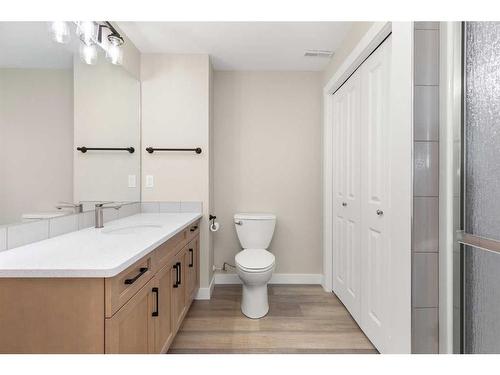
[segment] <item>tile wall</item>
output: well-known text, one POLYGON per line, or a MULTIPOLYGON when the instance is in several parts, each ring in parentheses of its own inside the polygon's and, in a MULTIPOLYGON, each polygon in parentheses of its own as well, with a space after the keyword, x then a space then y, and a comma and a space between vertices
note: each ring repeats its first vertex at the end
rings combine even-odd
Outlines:
POLYGON ((437 353, 439 348, 439 328, 438 324, 439 308, 438 260, 439 242, 439 87, 439 22, 415 22, 414 47, 414 171, 412 250, 412 353, 437 353))

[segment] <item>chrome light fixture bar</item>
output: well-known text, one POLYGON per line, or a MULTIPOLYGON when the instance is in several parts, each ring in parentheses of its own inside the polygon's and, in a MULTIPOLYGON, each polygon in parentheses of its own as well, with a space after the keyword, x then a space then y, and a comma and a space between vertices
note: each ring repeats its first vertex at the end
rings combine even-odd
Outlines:
MULTIPOLYGON (((80 50, 80 58, 87 64, 92 65, 97 63, 98 46, 105 52, 107 58, 112 64, 121 65, 123 60, 123 51, 121 46, 124 44, 124 39, 112 25, 109 21, 100 22, 94 21, 74 21, 72 22, 76 27, 76 33, 81 41, 80 50), (104 29, 106 29, 110 32, 106 35, 106 42, 103 41, 104 29)), ((70 22, 62 21, 53 21, 50 26, 50 30, 53 40, 59 43, 68 43, 71 37, 70 26, 70 22)))

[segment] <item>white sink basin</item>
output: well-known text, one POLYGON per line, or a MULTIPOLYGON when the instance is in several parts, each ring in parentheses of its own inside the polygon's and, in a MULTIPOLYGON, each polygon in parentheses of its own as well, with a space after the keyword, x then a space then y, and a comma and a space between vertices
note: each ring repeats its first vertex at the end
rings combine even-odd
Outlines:
POLYGON ((119 235, 136 234, 140 234, 149 232, 161 228, 161 225, 147 224, 142 225, 134 225, 115 228, 106 228, 102 230, 102 233, 107 234, 119 235))

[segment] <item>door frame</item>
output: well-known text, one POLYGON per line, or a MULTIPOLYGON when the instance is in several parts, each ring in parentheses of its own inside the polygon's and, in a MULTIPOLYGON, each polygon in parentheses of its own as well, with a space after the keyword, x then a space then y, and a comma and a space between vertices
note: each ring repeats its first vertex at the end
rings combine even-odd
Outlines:
POLYGON ((398 266, 393 268, 390 278, 395 288, 391 312, 393 316, 387 351, 393 353, 411 353, 411 234, 413 191, 413 43, 414 27, 413 22, 375 22, 344 61, 323 89, 323 106, 324 110, 323 133, 323 278, 322 285, 325 291, 332 292, 333 267, 332 263, 333 243, 332 235, 333 211, 333 176, 332 171, 333 159, 332 118, 332 95, 377 47, 388 35, 392 33, 390 112, 390 156, 392 173, 390 179, 392 201, 390 206, 399 208, 391 211, 392 223, 398 223, 398 227, 391 226, 389 233, 391 240, 391 257, 398 266))

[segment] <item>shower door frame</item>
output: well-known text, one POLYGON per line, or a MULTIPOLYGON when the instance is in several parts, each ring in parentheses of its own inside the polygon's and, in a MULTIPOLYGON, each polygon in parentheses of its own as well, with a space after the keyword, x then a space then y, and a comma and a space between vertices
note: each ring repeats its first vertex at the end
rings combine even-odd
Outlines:
POLYGON ((460 155, 453 154, 451 161, 443 160, 442 165, 447 170, 440 178, 440 184, 447 202, 440 206, 440 226, 444 224, 440 229, 440 248, 444 250, 440 262, 440 273, 448 274, 448 279, 440 277, 440 323, 440 352, 451 353, 465 353, 466 344, 465 340, 467 319, 465 305, 465 273, 467 265, 465 259, 466 246, 468 246, 491 252, 500 253, 500 241, 466 233, 466 178, 465 174, 466 160, 466 141, 465 137, 466 115, 466 22, 448 22, 443 24, 450 36, 443 46, 443 56, 448 55, 442 65, 444 89, 441 93, 441 101, 446 104, 442 108, 440 120, 440 133, 448 143, 443 142, 442 155, 450 151, 446 149, 454 141, 453 134, 459 125, 460 143, 460 155), (448 187, 453 184, 452 177, 453 173, 460 173, 459 196, 460 206, 458 210, 445 206, 451 204, 455 190, 448 187), (456 287, 460 288, 459 293, 460 303, 459 324, 453 324, 453 302, 450 297, 456 287), (453 264, 453 247, 457 242, 459 246, 459 265, 455 268, 453 264), (453 278, 449 278, 450 270, 454 273, 459 272, 455 279, 460 285, 453 285, 453 278), (454 223, 459 221, 459 228, 453 228, 454 223), (459 166, 458 171, 453 167, 459 166), (453 344, 456 339, 457 343, 453 344))
MULTIPOLYGON (((455 180, 457 172, 462 176, 463 164, 463 145, 460 144, 460 155, 456 153, 457 136, 463 141, 462 131, 463 91, 462 79, 464 74, 462 60, 463 49, 462 22, 440 22, 440 86, 439 107, 440 138, 439 218, 439 353, 454 353, 454 341, 456 337, 454 317, 454 278, 455 274, 453 257, 455 252, 454 248, 457 243, 457 229, 462 229, 461 220, 463 203, 460 199, 458 210, 454 201, 457 192, 462 199, 462 179, 458 185, 455 180), (461 222, 459 228, 455 227, 457 222, 461 222)), ((462 283, 460 271, 460 288, 462 283)), ((464 263, 460 262, 459 268, 464 263)), ((463 311, 462 305, 459 311, 463 311)))

